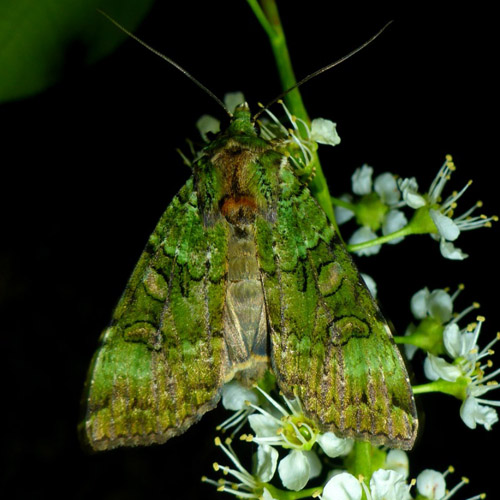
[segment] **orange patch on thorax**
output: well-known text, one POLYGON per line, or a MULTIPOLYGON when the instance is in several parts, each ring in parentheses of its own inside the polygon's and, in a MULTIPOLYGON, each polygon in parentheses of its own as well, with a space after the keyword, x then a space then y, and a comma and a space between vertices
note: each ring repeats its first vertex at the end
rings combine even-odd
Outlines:
POLYGON ((243 196, 239 197, 231 197, 226 199, 223 204, 221 208, 221 213, 225 216, 229 216, 234 213, 239 211, 241 209, 252 211, 257 210, 257 205, 254 197, 247 196, 243 196))

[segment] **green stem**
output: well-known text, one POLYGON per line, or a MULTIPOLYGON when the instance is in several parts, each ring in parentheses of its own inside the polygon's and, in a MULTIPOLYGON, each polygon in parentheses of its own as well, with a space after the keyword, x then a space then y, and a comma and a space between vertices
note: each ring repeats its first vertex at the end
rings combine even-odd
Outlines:
POLYGON ((466 390, 469 380, 464 377, 460 377, 455 381, 453 382, 440 379, 429 383, 412 386, 413 394, 421 394, 434 392, 438 392, 450 395, 462 400, 466 399, 466 390))
POLYGON ((362 476, 366 479, 369 480, 372 474, 372 446, 367 442, 359 441, 355 441, 354 446, 354 460, 352 466, 352 474, 356 477, 362 476))
POLYGON ((388 234, 359 244, 347 245, 347 249, 351 252, 355 252, 376 245, 383 244, 400 237, 404 237, 413 234, 415 234, 411 225, 409 223, 408 225, 395 232, 388 234))
MULTIPOLYGON (((280 78, 283 90, 288 89, 295 85, 296 81, 287 45, 284 31, 281 23, 277 6, 275 0, 261 0, 260 5, 257 0, 247 0, 247 1, 269 38, 280 78)), ((315 174, 309 185, 312 193, 338 231, 327 183, 320 164, 316 151, 313 155, 313 165, 315 174)), ((299 90, 295 89, 284 97, 288 108, 292 114, 310 124, 310 120, 305 107, 299 90)))

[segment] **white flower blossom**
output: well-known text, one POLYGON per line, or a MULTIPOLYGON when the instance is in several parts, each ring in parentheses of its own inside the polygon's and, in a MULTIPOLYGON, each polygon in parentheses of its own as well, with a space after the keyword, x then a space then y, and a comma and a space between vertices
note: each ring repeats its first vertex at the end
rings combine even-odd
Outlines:
MULTIPOLYGON (((454 313, 454 302, 464 287, 461 284, 452 295, 445 290, 441 289, 436 289, 432 291, 425 287, 414 294, 411 299, 410 304, 411 311, 416 320, 420 321, 419 327, 412 322, 406 329, 405 336, 409 336, 415 334, 415 332, 429 330, 430 334, 440 333, 456 323, 473 310, 479 307, 479 304, 474 303, 458 313, 454 313), (431 328, 433 324, 435 328, 431 328)), ((412 359, 417 347, 411 344, 405 344, 405 353, 408 359, 412 359)), ((448 337, 445 335, 445 342, 448 337)))
POLYGON ((491 362, 482 363, 483 359, 492 354, 491 348, 500 338, 500 334, 484 348, 480 350, 477 344, 484 318, 478 316, 477 323, 460 330, 456 324, 452 324, 445 328, 443 335, 443 341, 449 356, 454 359, 452 363, 448 362, 444 358, 428 353, 424 366, 425 375, 431 380, 440 379, 455 383, 460 377, 466 382, 465 395, 460 411, 461 418, 468 427, 474 429, 478 424, 484 426, 487 430, 491 430, 491 426, 498 421, 497 411, 493 408, 500 406, 500 401, 485 399, 481 397, 485 394, 500 387, 493 379, 500 373, 500 368, 487 375, 484 370, 491 367, 491 362))
POLYGON ((410 500, 409 486, 407 485, 404 477, 399 473, 392 470, 380 469, 373 473, 370 482, 369 487, 362 483, 349 473, 345 472, 340 473, 332 477, 326 484, 320 497, 323 500, 361 500, 364 489, 366 500, 410 500))
POLYGON ((418 492, 430 500, 441 500, 445 496, 446 490, 446 482, 443 474, 431 469, 426 469, 418 475, 416 484, 418 492))
POLYGON ((234 427, 233 434, 237 433, 238 431, 246 421, 247 417, 255 411, 248 403, 258 404, 259 400, 257 392, 244 386, 237 381, 233 380, 223 386, 222 393, 222 404, 225 409, 236 412, 216 428, 219 430, 225 430, 234 427))
POLYGON ((410 207, 415 209, 428 208, 430 217, 434 223, 437 233, 431 233, 431 237, 439 241, 441 254, 446 258, 454 260, 463 260, 468 256, 450 242, 457 240, 462 231, 491 226, 491 222, 499 219, 495 216, 489 217, 484 215, 472 216, 476 209, 481 207, 483 203, 479 202, 456 218, 454 214, 457 202, 471 184, 470 180, 460 192, 454 192, 442 201, 442 193, 445 186, 455 168, 451 155, 447 155, 445 161, 431 184, 427 193, 419 194, 417 181, 413 178, 398 179, 398 184, 402 194, 404 202, 410 207))
MULTIPOLYGON (((373 240, 378 237, 376 231, 381 230, 383 236, 387 236, 400 230, 408 224, 408 220, 403 212, 397 208, 401 206, 401 196, 395 176, 387 171, 372 179, 374 168, 368 165, 364 164, 354 172, 351 178, 352 192, 360 198, 356 203, 351 195, 345 194, 340 197, 335 205, 335 212, 337 223, 341 225, 354 216, 361 227, 355 231, 349 240, 349 245, 355 245, 373 240)), ((379 252, 381 245, 375 244, 367 248, 356 251, 357 255, 373 255, 379 252)), ((389 239, 388 243, 395 244, 403 240, 403 236, 389 239)))
POLYGON ((206 477, 202 477, 202 481, 216 486, 218 491, 227 492, 239 497, 259 499, 263 496, 270 500, 273 498, 269 491, 264 491, 263 483, 269 482, 272 478, 276 469, 278 456, 278 452, 269 446, 259 447, 255 460, 255 474, 250 473, 241 463, 231 445, 231 439, 226 439, 224 445, 220 439, 216 437, 215 442, 216 446, 220 447, 233 464, 235 468, 214 463, 213 467, 216 472, 222 471, 225 477, 231 477, 235 480, 222 479, 215 481, 206 477))
POLYGON ((409 462, 408 455, 402 450, 396 449, 392 449, 388 451, 386 458, 385 468, 392 470, 399 473, 407 480, 409 476, 409 462))
POLYGON ((288 489, 297 491, 302 489, 310 479, 320 474, 321 470, 321 463, 313 449, 315 442, 322 448, 326 455, 332 458, 347 455, 352 448, 352 440, 339 438, 330 432, 321 433, 317 430, 312 422, 304 416, 298 399, 291 401, 284 397, 286 407, 281 405, 262 390, 262 394, 276 411, 272 412, 250 404, 257 411, 248 417, 248 421, 255 435, 250 437, 244 436, 260 446, 265 445, 272 447, 280 446, 291 451, 279 463, 278 472, 284 486, 288 489))
MULTIPOLYGON (((416 480, 417 489, 419 494, 429 500, 449 500, 465 485, 469 482, 467 478, 463 477, 459 483, 449 490, 446 486, 446 478, 449 473, 454 472, 453 467, 449 467, 448 470, 443 473, 430 469, 426 469, 419 474, 416 480)), ((479 500, 485 498, 485 494, 480 494, 469 498, 468 500, 479 500)))
POLYGON ((322 118, 317 118, 312 120, 311 125, 311 139, 318 143, 323 144, 334 146, 338 145, 341 141, 336 129, 336 123, 326 119, 322 118))

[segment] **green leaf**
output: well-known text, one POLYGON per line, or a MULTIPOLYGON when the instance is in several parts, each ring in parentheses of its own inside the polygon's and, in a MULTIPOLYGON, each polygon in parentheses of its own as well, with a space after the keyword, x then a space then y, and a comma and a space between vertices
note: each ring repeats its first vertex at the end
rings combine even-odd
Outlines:
POLYGON ((130 30, 135 29, 153 4, 153 0, 140 1, 126 0, 0 0, 0 67, 2 71, 0 82, 0 102, 23 98, 41 92, 58 81, 71 69, 95 62, 112 52, 127 37, 96 11, 98 7, 118 20, 130 30))

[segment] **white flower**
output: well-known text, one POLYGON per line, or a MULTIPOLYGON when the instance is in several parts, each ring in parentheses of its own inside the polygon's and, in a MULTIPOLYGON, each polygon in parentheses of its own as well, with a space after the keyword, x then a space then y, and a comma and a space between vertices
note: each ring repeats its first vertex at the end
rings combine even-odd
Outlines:
POLYGON ((413 176, 412 178, 399 179, 398 184, 402 194, 403 199, 406 204, 412 208, 417 209, 426 205, 426 201, 424 197, 418 193, 418 185, 416 180, 413 176))
POLYGON ((424 370, 427 377, 431 380, 442 379, 451 382, 465 384, 465 395, 460 410, 460 415, 465 424, 470 428, 474 429, 478 424, 484 426, 487 430, 491 430, 491 426, 498 421, 497 411, 493 408, 500 406, 500 401, 485 399, 481 397, 485 394, 500 387, 493 379, 500 373, 499 368, 486 376, 484 371, 492 366, 491 362, 481 364, 482 360, 494 352, 490 349, 500 338, 499 334, 484 348, 480 350, 477 344, 484 318, 479 316, 476 323, 460 330, 456 324, 448 325, 443 334, 443 341, 448 354, 453 358, 453 363, 449 363, 444 359, 429 353, 424 364, 424 370))
POLYGON ((393 470, 380 469, 375 471, 370 481, 370 486, 371 500, 408 500, 411 498, 409 492, 409 487, 406 483, 404 476, 393 470))
POLYGON ((460 411, 460 415, 465 424, 472 429, 476 428, 477 424, 482 425, 488 430, 491 430, 491 426, 498 421, 498 414, 493 408, 480 404, 477 398, 470 396, 465 399, 465 400, 461 406, 460 411))
POLYGON ((346 472, 343 472, 332 477, 327 483, 324 488, 321 496, 322 500, 361 500, 362 496, 362 489, 359 481, 352 475, 346 472))
POLYGON ((317 118, 312 121, 310 125, 303 120, 291 114, 282 100, 278 101, 282 108, 292 128, 286 127, 267 107, 265 111, 270 120, 259 122, 261 131, 261 137, 267 140, 280 139, 282 143, 287 149, 290 154, 288 158, 297 171, 298 175, 311 174, 310 168, 313 164, 314 154, 317 148, 318 143, 334 146, 340 143, 340 138, 337 133, 336 128, 336 124, 332 121, 321 118, 317 118))
POLYGON ((385 467, 398 473, 406 479, 409 477, 409 462, 408 455, 402 450, 396 449, 392 449, 387 452, 385 467))
POLYGON ((262 483, 266 483, 271 480, 275 472, 278 458, 278 452, 269 446, 260 447, 256 454, 255 465, 255 473, 252 474, 243 466, 232 448, 230 439, 226 439, 225 444, 221 442, 220 438, 215 438, 215 445, 220 447, 236 468, 221 465, 216 462, 213 465, 215 472, 222 471, 225 477, 232 477, 236 481, 224 479, 215 481, 206 477, 202 477, 202 481, 216 486, 218 491, 223 491, 234 495, 240 497, 260 499, 262 497, 272 500, 273 496, 263 488, 262 483))
POLYGON ((254 412, 253 408, 249 406, 249 403, 258 404, 259 400, 257 392, 244 386, 237 381, 233 380, 223 386, 222 393, 222 404, 225 409, 236 412, 216 428, 219 430, 226 430, 236 426, 233 432, 233 434, 237 433, 239 429, 243 426, 248 416, 254 412))
POLYGON ((312 120, 311 125, 311 139, 318 143, 323 144, 334 146, 339 144, 341 141, 336 129, 336 124, 330 120, 325 119, 321 118, 317 118, 312 120))
POLYGON ((453 303, 454 299, 444 290, 440 289, 436 289, 431 292, 425 287, 417 292, 412 296, 410 304, 411 310, 415 318, 421 320, 428 316, 439 321, 441 323, 445 323, 450 320, 453 312, 453 303))
POLYGON ((302 489, 310 479, 320 474, 321 470, 321 463, 312 449, 316 442, 330 458, 347 455, 352 447, 352 440, 342 439, 329 432, 321 433, 315 427, 314 423, 304 416, 298 399, 291 401, 284 397, 286 408, 259 389, 274 409, 274 412, 252 405, 256 412, 248 417, 249 423, 256 436, 244 437, 254 442, 260 446, 265 445, 272 447, 280 446, 291 451, 279 462, 278 471, 283 484, 288 489, 297 491, 302 489))
MULTIPOLYGON (((450 333, 456 328, 451 326, 455 324, 467 314, 480 306, 474 303, 459 313, 454 313, 454 302, 464 287, 461 284, 451 296, 446 290, 440 289, 436 289, 432 291, 425 287, 414 294, 411 299, 410 306, 413 316, 420 321, 418 326, 412 323, 406 329, 405 336, 419 335, 422 337, 427 337, 427 346, 440 344, 444 336, 444 343, 451 339, 450 333)), ((409 360, 412 359, 418 344, 405 343, 405 352, 409 360)))
MULTIPOLYGON (((446 477, 449 473, 454 472, 454 468, 450 467, 443 473, 430 469, 426 469, 419 474, 416 481, 417 489, 419 494, 429 500, 450 500, 455 494, 460 489, 469 482, 467 478, 464 478, 449 491, 446 487, 446 477)), ((467 500, 479 500, 486 497, 484 495, 476 495, 471 497, 467 500)))
POLYGON ((476 209, 483 205, 479 202, 458 217, 454 216, 457 202, 471 184, 470 180, 460 192, 454 192, 443 201, 442 193, 445 186, 455 168, 451 155, 447 155, 446 159, 432 183, 427 193, 419 195, 418 186, 415 178, 399 179, 398 183, 405 203, 412 208, 417 209, 428 207, 429 215, 435 226, 437 233, 431 233, 431 237, 439 241, 441 254, 446 258, 454 260, 462 260, 468 256, 450 242, 457 240, 461 232, 481 227, 490 227, 492 221, 498 220, 497 216, 489 217, 483 215, 477 216, 472 216, 476 209))
POLYGON ((418 492, 430 500, 441 500, 445 496, 446 490, 446 483, 444 477, 444 475, 434 470, 426 469, 419 474, 417 478, 417 483, 416 483, 418 492))
POLYGON ((340 473, 332 477, 326 484, 320 497, 323 500, 361 500, 363 489, 367 500, 410 500, 409 487, 401 474, 392 470, 380 469, 373 473, 369 488, 364 483, 360 483, 355 477, 346 472, 340 473))
MULTIPOLYGON (((362 227, 355 231, 349 240, 349 245, 355 245, 373 240, 378 237, 377 232, 380 228, 383 236, 388 236, 404 228, 408 223, 405 214, 396 208, 401 205, 400 200, 401 195, 394 175, 388 172, 384 172, 372 180, 374 170, 371 166, 364 164, 354 172, 351 178, 352 190, 360 199, 355 203, 350 195, 342 195, 335 205, 335 211, 339 224, 344 223, 355 215, 357 223, 362 227)), ((372 255, 378 253, 381 247, 379 243, 355 252, 359 255, 372 255)), ((388 243, 395 244, 403 240, 403 236, 389 239, 388 243)))

